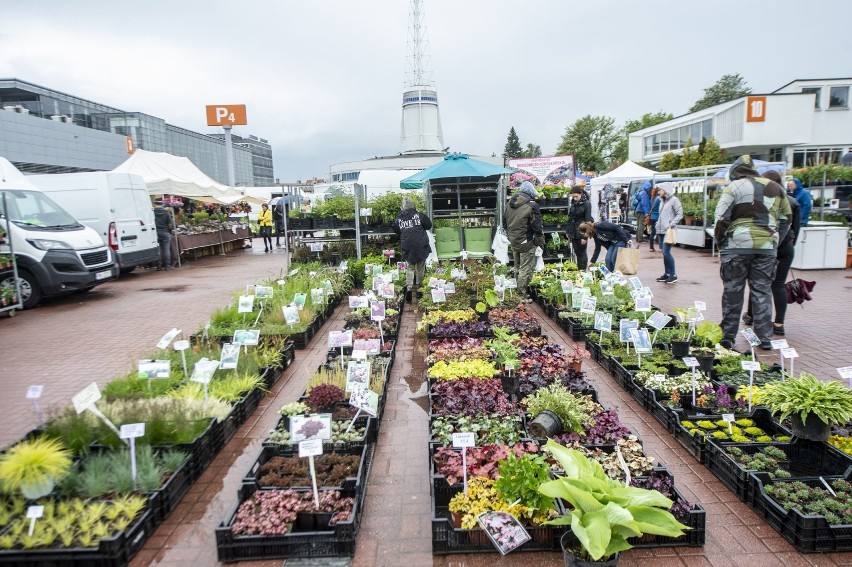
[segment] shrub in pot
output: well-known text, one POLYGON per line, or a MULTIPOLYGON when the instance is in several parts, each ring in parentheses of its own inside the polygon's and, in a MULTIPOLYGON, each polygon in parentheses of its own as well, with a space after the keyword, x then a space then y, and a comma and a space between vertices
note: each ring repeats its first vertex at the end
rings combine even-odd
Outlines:
POLYGON ((832 425, 845 424, 852 418, 852 389, 837 381, 823 381, 808 373, 803 372, 799 378, 790 378, 785 381, 769 383, 761 391, 761 403, 769 408, 774 413, 778 413, 781 420, 790 416, 794 434, 799 437, 815 441, 824 441, 828 439, 832 425))
POLYGON ((46 438, 36 438, 24 441, 13 447, 0 458, 0 488, 7 493, 21 492, 27 499, 34 500, 48 494, 53 490, 55 483, 68 473, 72 465, 71 454, 58 440, 46 438))

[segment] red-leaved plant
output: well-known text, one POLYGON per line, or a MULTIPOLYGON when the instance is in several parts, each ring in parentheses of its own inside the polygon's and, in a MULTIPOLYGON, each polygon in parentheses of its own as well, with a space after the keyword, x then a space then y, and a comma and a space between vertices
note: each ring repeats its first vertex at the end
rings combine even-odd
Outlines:
POLYGON ((312 387, 305 402, 313 411, 317 411, 325 409, 331 409, 337 404, 345 400, 345 392, 340 388, 332 384, 322 384, 312 387))
MULTIPOLYGON (((539 453, 539 446, 533 441, 519 442, 510 448, 506 445, 495 444, 468 448, 466 456, 468 476, 486 477, 495 480, 499 475, 499 464, 508 458, 510 453, 518 457, 528 453, 539 453)), ((461 482, 463 478, 462 457, 461 451, 455 450, 449 446, 437 447, 433 456, 436 473, 445 476, 448 484, 452 485, 461 482)))

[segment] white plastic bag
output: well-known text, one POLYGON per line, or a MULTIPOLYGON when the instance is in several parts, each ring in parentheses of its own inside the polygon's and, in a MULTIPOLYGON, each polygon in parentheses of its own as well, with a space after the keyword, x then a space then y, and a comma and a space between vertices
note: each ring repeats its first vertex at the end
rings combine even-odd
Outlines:
POLYGON ((509 240, 504 230, 501 226, 496 232, 492 244, 492 250, 494 251, 494 255, 497 261, 505 265, 509 263, 509 240))
POLYGON ((539 271, 544 270, 545 266, 543 259, 543 249, 540 247, 536 247, 536 264, 534 270, 539 271))
POLYGON ((438 263, 437 251, 436 253, 435 237, 431 231, 426 231, 427 236, 429 244, 431 251, 430 255, 426 258, 426 266, 430 266, 434 263, 438 263))

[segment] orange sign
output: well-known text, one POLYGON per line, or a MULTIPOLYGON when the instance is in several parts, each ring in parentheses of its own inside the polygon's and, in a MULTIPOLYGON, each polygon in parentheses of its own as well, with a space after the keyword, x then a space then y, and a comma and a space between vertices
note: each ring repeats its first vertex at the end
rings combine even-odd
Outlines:
POLYGON ((246 105, 207 105, 206 110, 207 122, 208 126, 224 126, 247 125, 246 110, 246 105))
POLYGON ((747 99, 747 122, 761 122, 765 121, 766 115, 766 96, 749 96, 747 99))
POLYGON ((126 136, 126 141, 125 139, 126 146, 126 150, 128 154, 133 154, 135 150, 134 146, 134 142, 132 136, 126 136))

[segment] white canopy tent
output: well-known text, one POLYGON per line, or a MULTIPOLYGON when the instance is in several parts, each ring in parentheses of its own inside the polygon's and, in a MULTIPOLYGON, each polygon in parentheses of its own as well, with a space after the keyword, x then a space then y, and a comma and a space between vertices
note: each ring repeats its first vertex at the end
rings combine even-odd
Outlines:
POLYGON ((616 185, 628 183, 635 180, 652 179, 657 172, 639 165, 629 160, 624 163, 612 171, 604 175, 598 177, 592 178, 590 182, 591 188, 592 216, 596 219, 598 218, 598 210, 601 191, 606 184, 616 185))
POLYGON ((254 200, 256 197, 247 196, 237 189, 218 183, 199 170, 188 158, 176 156, 166 153, 137 150, 132 156, 112 171, 137 174, 143 178, 151 195, 174 195, 202 201, 230 204, 243 200, 254 200))

